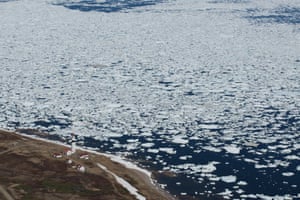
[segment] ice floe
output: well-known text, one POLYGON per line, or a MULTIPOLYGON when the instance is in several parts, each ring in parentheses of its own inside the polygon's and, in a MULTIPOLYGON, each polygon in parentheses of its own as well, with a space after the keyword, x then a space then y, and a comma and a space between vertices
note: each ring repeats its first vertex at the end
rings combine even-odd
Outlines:
POLYGON ((234 146, 227 146, 223 147, 228 153, 235 154, 239 154, 241 149, 240 147, 234 146))
POLYGON ((237 178, 238 177, 231 175, 227 175, 229 176, 224 176, 220 177, 221 180, 227 183, 232 183, 236 182, 237 178))
POLYGON ((207 146, 205 147, 201 147, 205 150, 206 150, 214 152, 221 152, 222 150, 223 149, 211 146, 207 146))
POLYGON ((165 147, 161 147, 160 149, 159 147, 159 151, 164 152, 170 154, 176 154, 176 150, 175 150, 172 148, 165 147))
POLYGON ((239 181, 237 184, 237 185, 244 186, 248 184, 247 182, 243 181, 239 181))
POLYGON ((285 176, 290 177, 288 176, 292 176, 296 173, 292 172, 283 172, 282 175, 285 176))

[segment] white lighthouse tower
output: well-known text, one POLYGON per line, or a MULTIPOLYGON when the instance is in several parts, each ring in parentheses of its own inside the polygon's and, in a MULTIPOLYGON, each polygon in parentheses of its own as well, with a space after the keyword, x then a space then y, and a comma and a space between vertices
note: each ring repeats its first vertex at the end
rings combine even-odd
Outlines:
POLYGON ((74 134, 72 134, 71 145, 71 151, 73 155, 76 151, 76 139, 74 134))

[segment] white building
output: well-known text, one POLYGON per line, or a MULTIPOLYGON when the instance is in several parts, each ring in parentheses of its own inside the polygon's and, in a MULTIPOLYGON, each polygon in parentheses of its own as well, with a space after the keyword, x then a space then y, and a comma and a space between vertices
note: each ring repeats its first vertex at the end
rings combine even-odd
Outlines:
POLYGON ((72 134, 71 147, 72 154, 73 153, 77 152, 76 151, 76 139, 74 134, 72 134))
POLYGON ((62 154, 58 153, 54 153, 53 156, 55 158, 62 158, 62 154))
POLYGON ((86 171, 85 167, 81 165, 77 165, 77 170, 80 172, 85 172, 86 171))
POLYGON ((73 153, 71 149, 66 149, 64 153, 65 153, 66 156, 71 156, 73 153))
POLYGON ((67 159, 66 163, 68 164, 72 164, 74 162, 70 159, 67 159))
POLYGON ((82 154, 78 157, 81 159, 89 160, 87 159, 89 159, 89 155, 84 153, 85 154, 82 154))

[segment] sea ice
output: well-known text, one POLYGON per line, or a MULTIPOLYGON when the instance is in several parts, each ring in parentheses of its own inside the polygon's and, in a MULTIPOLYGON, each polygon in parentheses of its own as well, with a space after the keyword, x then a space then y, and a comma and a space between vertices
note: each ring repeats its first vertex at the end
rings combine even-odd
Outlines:
POLYGON ((148 149, 147 152, 156 154, 157 153, 159 152, 159 149, 148 149))
POLYGON ((216 152, 217 153, 222 151, 221 148, 219 148, 211 146, 206 146, 201 148, 205 149, 203 150, 213 151, 211 152, 216 152))
POLYGON ((182 160, 187 160, 188 158, 192 158, 192 156, 187 155, 185 156, 180 156, 179 159, 182 160))
POLYGON ((300 157, 295 155, 289 155, 284 157, 286 158, 284 159, 291 160, 300 160, 300 157))
POLYGON ((229 197, 232 196, 232 191, 226 188, 224 192, 218 193, 220 195, 224 197, 225 196, 229 197))
POLYGON ((169 154, 176 154, 176 150, 172 149, 174 148, 161 147, 160 149, 159 147, 159 151, 168 153, 169 154))
POLYGON ((239 181, 237 184, 237 185, 244 186, 248 184, 247 182, 243 181, 239 181))
POLYGON ((222 181, 223 181, 227 183, 231 183, 236 182, 237 178, 236 176, 230 175, 228 176, 224 176, 220 177, 222 181))
POLYGON ((241 149, 240 147, 235 146, 231 145, 233 146, 227 146, 223 147, 228 153, 235 154, 239 154, 241 149))
POLYGON ((185 136, 175 136, 172 141, 173 143, 182 144, 186 144, 190 141, 187 139, 182 138, 185 136))
POLYGON ((154 146, 156 144, 152 143, 144 143, 140 145, 143 147, 149 148, 154 146))
POLYGON ((268 165, 256 164, 255 163, 255 168, 258 169, 268 168, 268 165))
POLYGON ((217 169, 215 165, 220 163, 218 162, 212 161, 214 162, 211 162, 206 165, 200 165, 196 168, 199 168, 202 173, 211 173, 217 169))
POLYGON ((282 174, 283 176, 287 176, 287 177, 295 175, 295 173, 293 172, 283 172, 282 174))

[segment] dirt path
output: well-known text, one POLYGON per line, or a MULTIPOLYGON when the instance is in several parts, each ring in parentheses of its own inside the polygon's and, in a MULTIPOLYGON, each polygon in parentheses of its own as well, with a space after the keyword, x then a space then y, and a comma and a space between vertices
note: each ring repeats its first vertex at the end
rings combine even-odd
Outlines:
POLYGON ((0 193, 2 193, 2 194, 6 199, 7 200, 14 200, 8 192, 0 185, 0 193))

